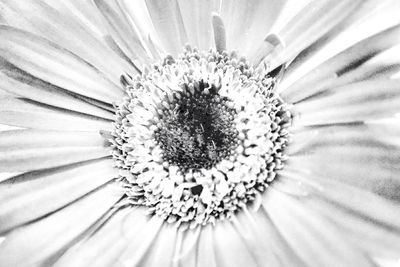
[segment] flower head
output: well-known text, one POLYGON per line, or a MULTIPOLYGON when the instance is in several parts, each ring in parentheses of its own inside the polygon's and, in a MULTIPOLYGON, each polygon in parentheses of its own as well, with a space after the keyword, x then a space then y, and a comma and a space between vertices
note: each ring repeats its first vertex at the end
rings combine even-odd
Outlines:
POLYGON ((399 60, 394 47, 400 43, 399 5, 396 0, 290 1, 261 1, 113 0, 67 1, 34 0, 28 1, 0 0, 0 124, 13 126, 0 133, 0 171, 10 173, 0 177, 0 266, 339 266, 372 266, 400 258, 399 167, 399 125, 395 118, 400 106, 399 60))

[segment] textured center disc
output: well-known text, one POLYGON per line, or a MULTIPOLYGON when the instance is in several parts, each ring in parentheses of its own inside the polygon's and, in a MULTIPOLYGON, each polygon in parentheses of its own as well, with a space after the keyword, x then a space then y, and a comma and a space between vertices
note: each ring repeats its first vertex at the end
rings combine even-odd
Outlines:
POLYGON ((279 96, 274 88, 278 81, 276 70, 269 71, 265 64, 255 69, 244 59, 240 59, 233 53, 210 51, 200 51, 187 47, 183 54, 176 58, 169 57, 142 74, 135 77, 124 76, 122 81, 126 91, 126 96, 117 108, 115 122, 111 140, 115 165, 120 171, 120 181, 126 193, 127 205, 147 206, 149 214, 158 215, 170 223, 187 224, 193 227, 231 218, 238 211, 250 202, 258 203, 262 193, 274 179, 286 160, 285 149, 289 141, 288 127, 291 123, 291 115, 288 107, 279 96))
POLYGON ((155 134, 155 138, 158 142, 163 150, 163 157, 169 164, 178 166, 184 172, 190 169, 197 171, 203 168, 209 169, 221 160, 229 157, 237 145, 236 139, 237 131, 235 128, 234 120, 236 113, 234 109, 229 107, 229 101, 224 97, 220 97, 217 92, 216 88, 201 82, 191 89, 187 88, 186 92, 194 92, 189 94, 184 93, 176 94, 173 100, 162 111, 161 120, 159 129, 155 134))

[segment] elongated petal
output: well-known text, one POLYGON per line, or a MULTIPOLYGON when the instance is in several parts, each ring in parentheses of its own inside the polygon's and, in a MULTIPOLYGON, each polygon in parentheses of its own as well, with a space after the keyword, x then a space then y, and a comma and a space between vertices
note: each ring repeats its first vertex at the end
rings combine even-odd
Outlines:
POLYGON ((113 119, 113 113, 91 103, 95 100, 90 100, 82 95, 76 94, 40 79, 18 68, 14 65, 0 58, 0 87, 4 88, 6 93, 1 95, 6 96, 21 97, 32 100, 37 102, 62 108, 107 119, 113 119))
POLYGON ((99 21, 98 14, 93 3, 86 0, 80 1, 78 8, 76 1, 64 1, 60 2, 48 0, 38 1, 29 0, 22 3, 10 0, 6 0, 1 2, 2 9, 2 14, 9 25, 15 27, 20 28, 43 37, 65 48, 94 65, 99 70, 116 85, 118 86, 121 73, 135 71, 127 62, 122 59, 104 44, 103 38, 105 34, 102 29, 103 25, 99 21), (86 14, 87 9, 90 9, 90 13, 86 14))
POLYGON ((373 0, 368 0, 362 2, 358 8, 342 21, 304 50, 292 61, 285 72, 285 76, 280 86, 285 88, 297 79, 301 75, 308 72, 304 69, 313 67, 307 64, 319 57, 318 61, 312 65, 316 66, 318 62, 322 62, 333 55, 345 49, 356 42, 367 37, 376 32, 379 32, 391 26, 394 21, 398 21, 397 14, 400 6, 393 1, 383 1, 377 2, 373 0), (322 55, 324 55, 321 59, 321 51, 327 47, 334 47, 322 55), (354 40, 348 37, 354 37, 354 40))
POLYGON ((215 42, 216 50, 221 53, 225 50, 226 50, 226 34, 224 24, 221 18, 218 14, 213 14, 212 19, 213 23, 214 37, 215 42))
POLYGON ((110 30, 109 31, 112 37, 127 57, 135 67, 139 70, 143 69, 143 64, 150 64, 149 57, 146 51, 141 42, 138 35, 135 31, 135 25, 131 24, 126 16, 126 14, 117 1, 108 1, 98 0, 94 2, 99 9, 103 16, 110 30))
POLYGON ((201 1, 193 0, 178 0, 179 6, 189 43, 190 44, 195 46, 202 50, 207 50, 211 47, 213 47, 214 39, 213 41, 212 19, 212 12, 220 12, 220 7, 218 1, 210 0, 201 1))
POLYGON ((361 264, 363 266, 375 266, 370 259, 366 257, 363 253, 353 248, 350 242, 346 242, 346 236, 336 228, 330 225, 325 218, 315 213, 312 209, 308 209, 303 206, 302 199, 293 198, 272 189, 264 202, 264 207, 266 212, 283 236, 291 246, 295 247, 296 251, 304 262, 309 266, 349 266, 361 264), (318 256, 315 255, 315 251, 318 251, 318 256), (280 205, 278 209, 276 205, 280 205))
POLYGON ((0 98, 0 123, 15 126, 29 128, 51 130, 82 131, 93 131, 97 132, 100 130, 109 130, 112 128, 111 121, 104 119, 79 113, 65 110, 58 108, 44 105, 25 99, 5 97, 6 98, 0 98))
POLYGON ((289 102, 297 102, 318 92, 335 79, 342 74, 356 68, 376 55, 398 44, 400 33, 400 26, 396 25, 386 30, 361 41, 328 60, 323 63, 305 75, 286 90, 282 91, 282 97, 289 102))
MULTIPOLYGON (((0 26, 0 35, 3 41, 0 44, 0 55, 16 67, 38 78, 69 91, 109 103, 119 100, 122 95, 122 90, 107 80, 91 65, 70 52, 51 42, 27 32, 6 26, 0 26)), ((20 81, 24 78, 17 76, 25 73, 15 73, 15 68, 13 69, 11 65, 2 64, 6 75, 20 81)), ((25 74, 26 79, 29 77, 25 74)))
POLYGON ((329 223, 333 224, 338 230, 346 236, 348 242, 350 241, 357 245, 363 251, 377 257, 399 258, 400 218, 398 211, 398 203, 381 198, 375 194, 333 179, 334 172, 330 172, 331 177, 322 176, 296 164, 290 164, 281 175, 281 179, 285 179, 311 185, 313 184, 318 185, 311 190, 307 198, 303 198, 302 207, 318 213, 329 219, 329 223))
POLYGON ((285 26, 278 34, 283 39, 286 46, 284 51, 279 54, 278 58, 274 59, 272 63, 272 68, 278 66, 294 57, 304 49, 339 23, 349 15, 354 10, 360 5, 361 1, 342 1, 339 3, 336 1, 312 1, 306 6, 294 17, 285 26))
POLYGON ((66 266, 74 266, 78 267, 91 266, 107 267, 112 265, 117 266, 128 266, 119 258, 124 249, 131 241, 136 239, 136 234, 144 228, 149 218, 144 214, 144 210, 140 208, 128 209, 119 210, 99 229, 91 236, 82 240, 69 249, 55 264, 56 267, 66 266))
POLYGON ((400 185, 398 159, 400 155, 399 149, 400 145, 399 138, 400 129, 398 125, 370 124, 372 125, 355 125, 323 127, 305 130, 295 135, 294 141, 304 135, 312 137, 308 141, 303 143, 302 147, 298 149, 289 148, 288 152, 290 156, 290 160, 288 164, 300 164, 309 171, 316 175, 339 181, 378 194, 385 198, 400 201, 400 195, 399 191, 400 185))
POLYGON ((153 24, 165 48, 166 52, 175 56, 178 54, 183 46, 187 41, 187 37, 182 18, 178 4, 176 0, 165 1, 147 0, 146 2, 150 16, 153 22, 153 24))
POLYGON ((0 171, 27 171, 48 168, 108 156, 110 151, 105 147, 103 138, 97 133, 73 132, 41 131, 25 130, 0 132, 0 171))
POLYGON ((216 251, 213 246, 213 235, 214 235, 212 226, 208 225, 209 226, 205 226, 201 231, 201 234, 199 238, 198 253, 196 260, 198 266, 202 266, 219 267, 216 255, 216 251))
MULTIPOLYGON (((60 252, 68 248, 68 245, 75 240, 100 218, 121 196, 120 186, 110 185, 98 190, 82 199, 50 216, 38 221, 15 230, 6 235, 6 239, 0 245, 0 262, 6 266, 29 266, 33 264, 41 264, 46 265, 46 260, 51 260, 50 258, 60 252)), ((48 262, 47 265, 52 264, 48 262)))
POLYGON ((116 172, 110 159, 100 159, 102 160, 93 161, 62 167, 55 168, 50 170, 38 171, 20 175, 10 180, 17 180, 17 182, 0 184, 0 232, 3 232, 43 216, 59 209, 116 177, 116 172))
POLYGON ((311 125, 341 123, 363 121, 371 120, 388 116, 395 115, 399 110, 400 86, 398 80, 382 80, 378 79, 374 80, 364 81, 326 90, 325 94, 319 97, 304 101, 295 105, 294 109, 299 115, 297 123, 300 125, 311 125))
POLYGON ((251 252, 248 247, 246 247, 241 238, 239 234, 233 226, 231 222, 227 221, 225 222, 219 222, 213 230, 213 241, 217 266, 221 266, 225 267, 232 266, 237 266, 237 267, 246 265, 249 266, 257 266, 257 262, 255 256, 251 254, 251 252))
POLYGON ((280 1, 272 0, 256 0, 252 1, 240 0, 238 1, 221 1, 220 12, 222 18, 225 24, 227 33, 227 46, 229 50, 236 50, 241 55, 248 57, 257 49, 270 32, 272 26, 276 20, 287 0, 280 1))
POLYGON ((157 240, 161 237, 162 233, 163 226, 166 222, 158 216, 152 216, 151 218, 145 226, 141 228, 139 232, 136 232, 136 238, 135 238, 125 245, 122 253, 119 258, 121 262, 128 266, 135 266, 139 265, 146 260, 148 253, 155 244, 157 244, 157 240))

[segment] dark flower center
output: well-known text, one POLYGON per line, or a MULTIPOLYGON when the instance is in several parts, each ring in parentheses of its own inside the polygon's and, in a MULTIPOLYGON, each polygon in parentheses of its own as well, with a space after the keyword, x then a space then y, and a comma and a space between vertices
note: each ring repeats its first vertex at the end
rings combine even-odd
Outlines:
POLYGON ((183 173, 190 169, 196 171, 202 168, 208 169, 212 167, 222 159, 227 158, 233 153, 237 145, 236 137, 238 133, 235 127, 234 120, 236 113, 235 109, 230 107, 230 101, 225 97, 218 96, 217 88, 201 81, 201 82, 191 88, 185 84, 185 91, 174 95, 174 99, 163 108, 161 112, 160 121, 158 129, 155 133, 155 139, 163 150, 163 158, 170 164, 179 166, 183 173))

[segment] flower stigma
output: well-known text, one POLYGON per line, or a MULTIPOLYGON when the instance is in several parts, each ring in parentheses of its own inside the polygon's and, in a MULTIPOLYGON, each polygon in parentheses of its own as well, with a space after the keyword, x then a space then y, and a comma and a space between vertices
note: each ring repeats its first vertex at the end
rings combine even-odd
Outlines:
POLYGON ((288 107, 278 95, 275 89, 279 79, 277 74, 268 70, 265 66, 254 69, 246 60, 233 53, 210 51, 202 52, 187 46, 182 54, 175 59, 170 56, 135 78, 125 75, 121 79, 127 95, 116 109, 116 117, 111 139, 114 162, 119 171, 119 178, 126 192, 126 201, 131 205, 147 206, 149 213, 159 215, 168 222, 181 224, 186 223, 192 226, 203 225, 229 218, 246 204, 255 201, 274 179, 277 171, 281 169, 286 158, 284 151, 289 142, 290 135, 288 129, 293 119, 288 107))

